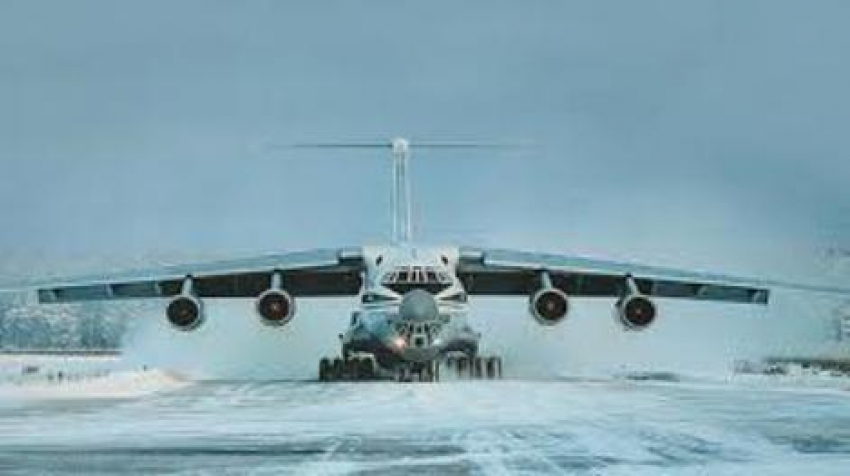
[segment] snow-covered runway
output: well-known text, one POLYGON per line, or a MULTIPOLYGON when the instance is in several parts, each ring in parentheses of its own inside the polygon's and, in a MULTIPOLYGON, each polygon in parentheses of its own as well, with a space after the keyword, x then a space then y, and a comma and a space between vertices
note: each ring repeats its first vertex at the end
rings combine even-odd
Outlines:
MULTIPOLYGON (((354 384, 210 382, 183 383, 157 371, 103 377, 104 386, 121 377, 129 388, 138 384, 138 395, 93 392, 91 397, 64 398, 62 386, 56 387, 54 399, 42 393, 35 398, 9 392, 0 396, 0 474, 74 474, 374 474, 801 474, 847 474, 850 462, 850 385, 804 387, 760 379, 705 380, 681 382, 630 381, 614 379, 558 381, 447 382, 434 384, 358 383, 354 384)), ((99 386, 96 378, 86 391, 99 386)))

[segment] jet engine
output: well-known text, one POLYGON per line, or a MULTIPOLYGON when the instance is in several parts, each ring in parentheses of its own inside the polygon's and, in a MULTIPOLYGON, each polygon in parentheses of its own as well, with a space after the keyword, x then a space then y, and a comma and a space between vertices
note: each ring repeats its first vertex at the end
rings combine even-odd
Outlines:
POLYGON ((642 294, 638 289, 632 277, 627 277, 627 283, 628 293, 617 302, 616 309, 618 320, 627 330, 643 330, 649 327, 655 320, 657 313, 656 307, 652 300, 642 294))
POLYGON ((544 272, 541 276, 541 288, 531 295, 529 303, 530 312, 538 323, 544 325, 552 325, 556 324, 565 318, 569 311, 569 300, 567 294, 552 285, 550 275, 544 272))
POLYGON ((202 302, 193 294, 192 287, 192 278, 187 278, 184 282, 181 294, 173 298, 168 305, 166 311, 166 315, 170 324, 177 329, 183 331, 190 331, 199 327, 204 321, 204 312, 202 302))
POLYGON ((263 323, 269 326, 278 327, 286 325, 293 317, 295 312, 295 303, 294 298, 281 287, 282 278, 279 272, 272 275, 272 283, 271 287, 260 295, 256 301, 256 311, 263 323))

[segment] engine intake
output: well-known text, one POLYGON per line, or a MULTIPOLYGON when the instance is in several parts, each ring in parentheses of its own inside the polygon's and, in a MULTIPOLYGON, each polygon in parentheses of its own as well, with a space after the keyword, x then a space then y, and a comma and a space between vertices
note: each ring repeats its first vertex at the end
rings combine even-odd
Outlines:
POLYGON ((270 326, 278 327, 286 325, 293 317, 295 312, 295 302, 293 297, 282 288, 282 276, 280 272, 275 272, 272 276, 271 287, 260 295, 256 301, 256 310, 263 323, 270 326))
POLYGON ((620 322, 627 330, 643 330, 649 327, 654 321, 657 315, 657 310, 653 301, 647 297, 640 293, 632 277, 627 277, 628 294, 617 303, 617 313, 620 322))
POLYGON ((539 324, 546 325, 553 325, 558 323, 564 319, 569 313, 569 300, 567 294, 552 285, 551 280, 547 272, 541 275, 542 287, 531 296, 529 304, 531 314, 539 324))
POLYGON ((257 298, 256 305, 256 310, 263 323, 270 326, 282 326, 288 323, 294 315, 295 306, 293 298, 285 291, 277 289, 269 289, 263 293, 257 298))
POLYGON ((182 331, 190 331, 196 329, 203 323, 204 319, 203 305, 196 297, 189 295, 181 295, 172 299, 167 308, 166 313, 169 323, 175 328, 182 331))

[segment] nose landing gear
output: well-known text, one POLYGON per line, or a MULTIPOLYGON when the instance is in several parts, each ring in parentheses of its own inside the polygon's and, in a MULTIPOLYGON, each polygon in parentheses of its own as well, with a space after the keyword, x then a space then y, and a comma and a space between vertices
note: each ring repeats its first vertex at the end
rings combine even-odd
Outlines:
POLYGON ((396 376, 396 380, 400 382, 438 382, 440 379, 440 368, 439 363, 435 361, 424 363, 419 363, 403 366, 398 369, 396 376))
POLYGON ((464 355, 462 356, 451 356, 446 359, 445 363, 446 369, 459 379, 485 379, 490 380, 502 378, 503 367, 501 358, 496 356, 484 357, 479 356, 471 357, 464 355))

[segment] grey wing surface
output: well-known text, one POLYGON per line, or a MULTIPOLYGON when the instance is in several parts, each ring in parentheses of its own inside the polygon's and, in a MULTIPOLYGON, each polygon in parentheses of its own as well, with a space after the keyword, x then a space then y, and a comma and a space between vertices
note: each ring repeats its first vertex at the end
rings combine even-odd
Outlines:
POLYGON ((110 300, 172 297, 181 293, 183 284, 187 277, 192 277, 193 294, 200 298, 238 298, 255 297, 270 288, 274 273, 280 274, 283 286, 292 296, 323 297, 355 295, 359 292, 362 282, 362 254, 358 248, 338 248, 266 255, 252 258, 179 265, 167 265, 152 269, 128 271, 109 275, 94 275, 24 284, 16 290, 36 291, 40 303, 66 303, 99 300, 110 300))
POLYGON ((850 295, 850 288, 831 287, 789 283, 778 281, 743 278, 725 275, 569 256, 508 250, 473 248, 460 249, 459 276, 470 295, 528 295, 540 287, 540 273, 546 271, 549 275, 553 286, 572 296, 599 297, 622 297, 626 291, 627 281, 631 276, 639 291, 644 295, 663 298, 673 298, 758 304, 766 305, 769 301, 771 289, 779 287, 808 291, 845 294, 850 295))

